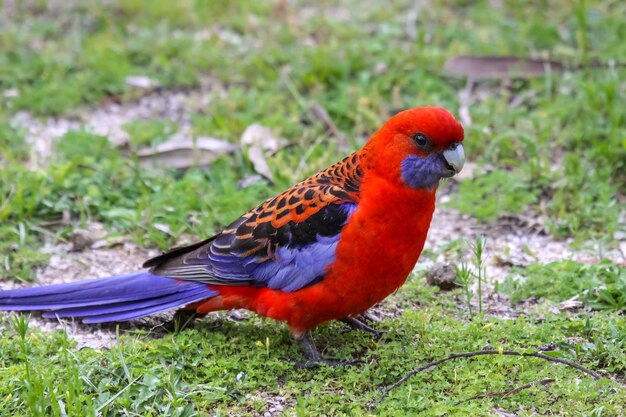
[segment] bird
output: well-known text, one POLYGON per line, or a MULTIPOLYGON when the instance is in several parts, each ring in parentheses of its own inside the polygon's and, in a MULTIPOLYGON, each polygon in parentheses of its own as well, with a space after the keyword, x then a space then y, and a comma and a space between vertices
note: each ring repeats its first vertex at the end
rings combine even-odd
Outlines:
POLYGON ((75 318, 87 323, 119 322, 132 320, 172 309, 181 309, 203 314, 218 310, 245 309, 285 323, 311 364, 337 363, 322 357, 313 340, 310 332, 323 323, 338 319, 363 330, 374 330, 358 317, 402 286, 416 264, 424 246, 435 208, 436 191, 442 180, 460 173, 465 161, 463 127, 450 112, 440 107, 428 106, 408 109, 394 115, 368 139, 361 149, 251 209, 215 235, 193 244, 174 248, 145 262, 142 270, 124 275, 58 284, 0 291, 0 310, 25 311, 42 311, 46 318, 75 318))

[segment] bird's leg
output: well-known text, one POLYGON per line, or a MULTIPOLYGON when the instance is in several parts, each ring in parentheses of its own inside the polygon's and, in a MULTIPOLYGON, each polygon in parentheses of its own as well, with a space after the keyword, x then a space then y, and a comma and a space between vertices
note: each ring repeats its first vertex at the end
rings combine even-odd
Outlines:
POLYGON ((309 361, 318 362, 322 361, 323 359, 321 355, 317 349, 315 344, 311 337, 311 333, 307 331, 297 338, 296 339, 304 351, 309 361))
POLYGON ((324 364, 330 366, 339 366, 352 365, 362 361, 358 360, 344 360, 346 361, 329 360, 322 357, 315 345, 312 339, 309 330, 295 338, 304 350, 304 352, 308 359, 306 362, 295 363, 298 368, 311 368, 324 364))
POLYGON ((193 328, 195 319, 202 318, 205 314, 200 314, 193 310, 180 309, 175 312, 174 316, 170 322, 166 324, 166 328, 176 333, 187 328, 193 328))
POLYGON ((352 329, 356 329, 369 332, 374 334, 376 338, 380 338, 385 332, 381 330, 378 330, 370 326, 365 322, 353 317, 346 317, 341 320, 342 322, 348 324, 352 329))

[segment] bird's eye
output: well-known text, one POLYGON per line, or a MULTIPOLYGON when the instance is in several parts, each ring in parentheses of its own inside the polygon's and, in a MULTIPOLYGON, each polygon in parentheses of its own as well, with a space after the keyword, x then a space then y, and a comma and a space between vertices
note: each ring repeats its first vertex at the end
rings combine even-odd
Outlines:
POLYGON ((418 133, 413 136, 413 140, 419 148, 426 151, 429 150, 432 146, 430 142, 427 137, 423 134, 422 133, 418 133))

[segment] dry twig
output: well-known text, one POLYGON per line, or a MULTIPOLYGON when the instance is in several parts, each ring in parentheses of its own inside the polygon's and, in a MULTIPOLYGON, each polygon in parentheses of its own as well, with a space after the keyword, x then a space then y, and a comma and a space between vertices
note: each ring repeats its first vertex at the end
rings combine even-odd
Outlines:
POLYGON ((485 355, 502 355, 511 356, 534 357, 546 360, 551 362, 560 363, 574 368, 586 373, 596 379, 602 378, 601 375, 578 364, 559 358, 549 356, 538 352, 528 353, 514 351, 486 350, 478 351, 454 354, 442 359, 426 364, 407 373, 395 383, 383 389, 380 398, 372 404, 371 408, 375 408, 387 397, 391 390, 397 388, 413 376, 419 373, 430 369, 450 360, 460 358, 467 358, 485 355))
POLYGON ((539 381, 536 381, 520 386, 504 391, 497 391, 479 395, 474 396, 456 403, 454 404, 456 405, 473 400, 478 399, 486 398, 503 397, 503 398, 518 392, 532 387, 538 385, 547 385, 555 382, 555 379, 550 378, 546 378, 539 381))

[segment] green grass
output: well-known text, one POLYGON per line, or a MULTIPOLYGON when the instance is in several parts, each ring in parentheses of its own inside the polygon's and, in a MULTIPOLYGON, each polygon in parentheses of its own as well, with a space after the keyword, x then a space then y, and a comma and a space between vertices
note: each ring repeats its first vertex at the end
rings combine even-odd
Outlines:
MULTIPOLYGON (((343 325, 335 323, 322 327, 315 335, 316 341, 328 356, 343 358, 361 357, 365 363, 352 367, 300 370, 284 360, 285 356, 298 360, 300 353, 285 328, 265 319, 253 318, 243 322, 224 321, 216 328, 208 320, 191 329, 152 337, 145 331, 125 332, 116 348, 98 352, 88 349, 76 351, 63 332, 46 335, 32 329, 25 332, 7 318, 1 325, 4 335, 0 357, 0 397, 15 415, 60 415, 61 406, 73 415, 94 415, 94 409, 107 416, 131 414, 151 415, 240 415, 268 411, 261 393, 283 397, 287 404, 297 405, 308 415, 362 415, 369 412, 369 404, 379 397, 379 389, 396 381, 403 373, 429 361, 442 358, 452 353, 485 349, 537 350, 541 345, 554 343, 558 349, 550 354, 618 375, 625 376, 626 364, 622 352, 626 346, 625 317, 614 313, 600 313, 590 316, 553 315, 542 321, 521 317, 515 320, 490 319, 469 321, 458 318, 457 298, 461 293, 439 295, 424 287, 421 280, 413 279, 394 302, 407 310, 399 317, 380 326, 388 333, 378 340, 359 332, 346 333, 343 325)), ((539 413, 561 415, 568 408, 584 416, 602 409, 601 415, 618 415, 626 405, 623 386, 607 379, 595 380, 570 368, 531 358, 489 356, 451 362, 414 377, 396 390, 372 413, 383 415, 422 413, 429 415, 455 414, 490 415, 488 410, 496 406, 528 416, 539 413), (546 378, 554 378, 556 382, 546 388, 532 388, 507 397, 462 401, 487 392, 502 391, 546 378)))
MULTIPOLYGON (((290 1, 284 10, 278 2, 182 0, 82 1, 50 5, 44 0, 0 2, 0 280, 33 281, 37 267, 48 262, 41 246, 67 239, 74 228, 98 221, 110 232, 147 247, 169 248, 183 236, 205 238, 263 199, 335 161, 346 152, 307 111, 313 102, 324 107, 354 150, 395 111, 419 105, 439 104, 458 114, 458 92, 466 82, 441 72, 445 60, 458 54, 531 56, 565 60, 573 70, 519 82, 480 81, 471 111, 473 125, 466 127, 466 155, 479 166, 477 177, 462 181, 448 204, 488 224, 502 215, 538 216, 553 236, 583 244, 591 239, 611 249, 626 231, 619 202, 626 192, 626 118, 623 82, 626 77, 626 7, 621 1, 506 1, 500 6, 488 1, 440 0, 418 11, 416 25, 407 31, 407 16, 414 2, 290 1), (126 76, 145 75, 159 82, 163 92, 202 89, 210 99, 189 114, 193 135, 218 137, 236 143, 248 125, 261 122, 290 144, 268 160, 276 181, 239 188, 239 181, 255 172, 243 153, 222 157, 209 168, 182 171, 140 168, 136 151, 162 142, 182 127, 165 117, 133 121, 123 126, 131 141, 125 149, 115 148, 106 139, 79 127, 55 143, 49 163, 36 167, 29 165, 31 146, 25 139, 28 126, 18 126, 14 115, 25 110, 44 121, 50 116, 82 120, 84 113, 107 102, 133 103, 145 93, 126 84, 126 76), (48 226, 69 213, 71 225, 48 226)), ((623 387, 606 380, 594 381, 570 369, 527 358, 491 357, 453 362, 417 376, 397 390, 374 412, 366 409, 381 388, 415 366, 456 352, 486 348, 525 349, 556 342, 561 356, 624 379, 624 279, 621 267, 560 262, 516 271, 527 280, 502 283, 515 302, 532 297, 558 302, 578 294, 594 310, 584 314, 531 314, 527 319, 467 318, 462 293, 438 296, 415 279, 394 300, 406 309, 400 317, 382 324, 390 333, 378 342, 334 324, 321 328, 316 339, 329 355, 346 358, 360 355, 367 363, 357 368, 297 370, 279 358, 300 355, 283 326, 257 317, 239 325, 225 320, 217 330, 208 324, 155 338, 144 331, 124 332, 118 348, 98 352, 76 349, 62 332, 42 333, 4 315, 0 327, 0 409, 14 415, 247 415, 267 411, 261 393, 285 397, 289 415, 361 415, 365 414, 488 415, 494 406, 522 415, 618 416, 625 407, 623 387), (456 403, 479 394, 506 389, 548 377, 557 379, 550 386, 525 390, 510 396, 456 403)), ((454 260, 461 250, 453 241, 443 253, 454 260)))
POLYGON ((514 214, 519 213, 538 200, 537 193, 524 178, 524 174, 520 172, 509 172, 502 170, 495 170, 469 181, 465 181, 460 184, 458 195, 453 205, 461 211, 470 213, 475 217, 484 221, 495 220, 500 214, 514 214))
POLYGON ((603 262, 596 265, 579 263, 571 261, 560 261, 547 264, 534 264, 524 268, 516 268, 515 273, 525 279, 519 280, 509 276, 502 284, 500 289, 504 292, 510 294, 513 302, 518 302, 533 297, 549 300, 558 303, 577 296, 579 301, 593 308, 622 311, 626 309, 626 268, 609 262, 603 262))

